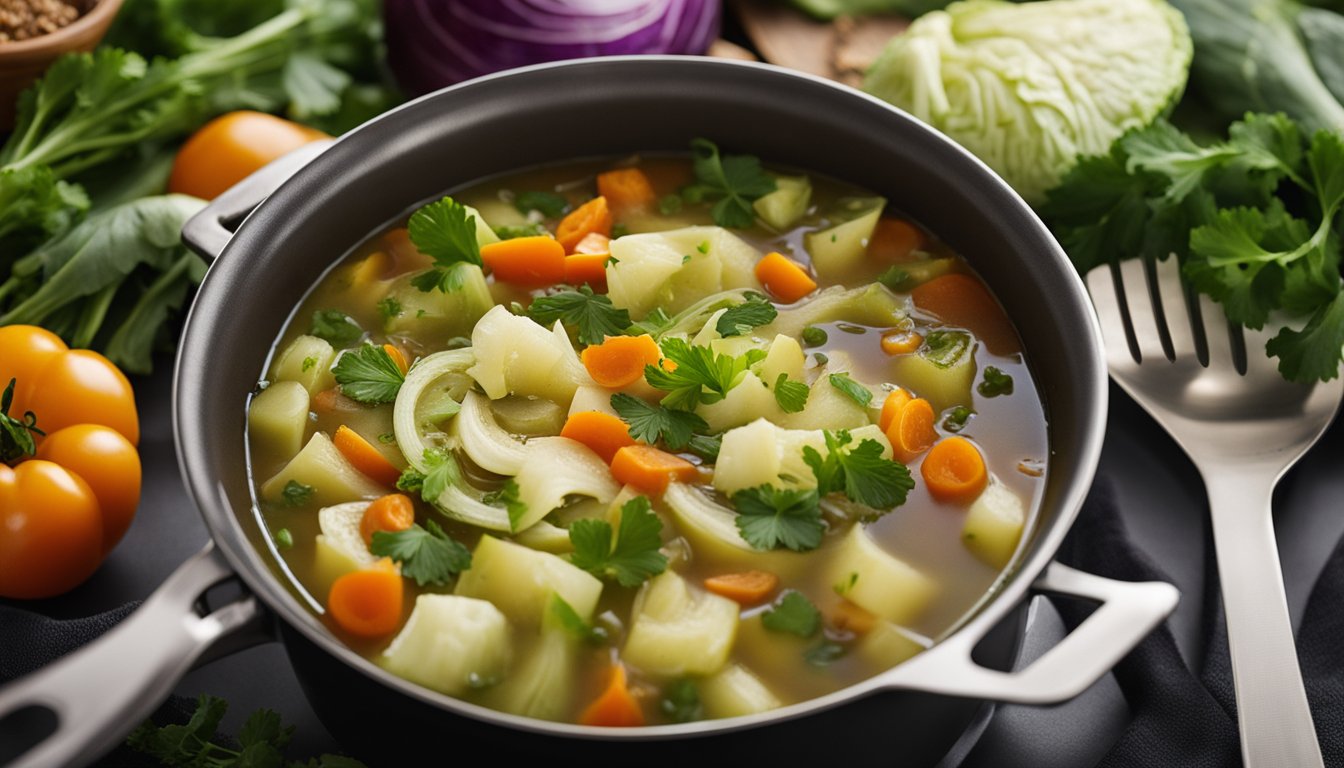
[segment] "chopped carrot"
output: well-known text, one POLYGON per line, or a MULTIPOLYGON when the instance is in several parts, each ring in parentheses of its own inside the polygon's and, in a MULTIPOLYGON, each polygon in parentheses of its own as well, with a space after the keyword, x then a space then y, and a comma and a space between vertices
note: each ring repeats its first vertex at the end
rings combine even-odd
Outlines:
POLYGON ((758 570, 751 570, 743 572, 722 574, 706 578, 703 583, 706 589, 711 592, 733 600, 744 606, 752 606, 765 601, 778 587, 780 581, 778 576, 770 572, 758 570))
POLYGON ((584 411, 570 414, 559 435, 580 442, 592 450, 608 464, 612 462, 617 451, 623 447, 637 444, 636 440, 630 436, 628 425, 621 419, 611 414, 598 411, 584 411))
POLYGON ((599 232, 590 232, 579 241, 574 249, 574 254, 601 254, 605 255, 609 254, 611 238, 599 232))
POLYGON ((403 578, 395 571, 390 560, 384 558, 378 567, 350 572, 338 577, 329 591, 327 609, 335 623, 346 631, 357 636, 373 638, 388 635, 396 630, 402 619, 404 596, 403 578))
POLYGON ((559 224, 556 231, 556 239, 563 246, 566 253, 573 253, 578 243, 591 233, 597 233, 610 237, 613 220, 606 198, 599 195, 568 214, 559 224))
POLYGON ((665 491, 671 481, 688 481, 697 477, 697 471, 695 465, 678 456, 643 443, 619 448, 611 463, 612 475, 618 483, 631 485, 645 492, 657 495, 665 491))
POLYGON ((600 195, 605 198, 611 207, 616 210, 634 209, 648 206, 655 200, 655 193, 649 179, 639 168, 624 168, 602 173, 597 176, 597 187, 600 195))
POLYGON ((408 364, 403 354, 399 348, 391 344, 384 344, 383 349, 393 361, 404 375, 408 369, 408 364))
POLYGON ((871 613, 848 600, 842 599, 829 610, 829 620, 832 625, 841 630, 852 632, 856 634, 864 634, 870 631, 876 624, 877 618, 871 613))
POLYGON ((621 388, 637 381, 644 376, 645 365, 658 365, 661 358, 661 349, 649 334, 637 336, 618 336, 608 337, 600 344, 587 346, 581 354, 581 359, 589 374, 597 384, 609 388, 621 388))
POLYGON ((338 387, 334 387, 315 394, 312 398, 312 407, 314 412, 321 414, 327 414, 339 411, 351 412, 360 409, 359 403, 343 395, 338 387))
POLYGON ((415 512, 414 505, 409 496, 395 492, 379 498, 370 503, 363 513, 360 523, 360 532, 365 544, 371 546, 373 534, 377 532, 394 532, 409 529, 414 522, 415 512))
POLYGON ((913 288, 912 297, 917 308, 936 317, 944 323, 965 328, 978 337, 992 354, 1005 355, 1020 351, 1020 344, 1015 332, 1005 313, 986 287, 977 278, 961 273, 949 273, 913 288))
POLYGON ((788 259, 778 252, 771 252, 761 259, 755 267, 755 275, 765 288, 781 301, 787 303, 798 301, 816 289, 817 284, 800 265, 788 259))
POLYGON ((583 725, 611 727, 628 727, 644 725, 645 719, 640 704, 630 691, 624 666, 618 663, 612 667, 611 678, 605 690, 591 703, 584 709, 579 718, 579 723, 583 725))
POLYGON ((394 466, 381 452, 356 432, 345 425, 341 425, 333 436, 331 440, 344 457, 362 473, 374 480, 390 487, 394 487, 401 475, 401 471, 394 466))
POLYGON ((881 338, 880 345, 883 352, 892 356, 914 353, 921 347, 924 340, 922 335, 913 331, 894 330, 884 333, 881 338))
POLYGON ((894 456, 903 463, 909 463, 926 451, 934 444, 938 436, 935 427, 935 416, 932 406, 926 399, 918 398, 907 402, 889 423, 885 432, 892 446, 894 456))
POLYGON ((610 256, 607 252, 593 254, 580 252, 564 257, 564 282, 570 285, 579 286, 586 284, 596 292, 605 292, 607 288, 606 275, 606 264, 610 256))
POLYGON ((887 395, 879 415, 878 426, 885 433, 891 423, 904 407, 912 398, 908 392, 901 388, 896 388, 887 395))
POLYGON ((892 218, 883 218, 878 221, 867 247, 867 256, 899 263, 913 260, 915 251, 922 249, 926 243, 923 233, 916 227, 905 220, 892 218))
POLYGON ((921 466, 921 472, 930 493, 936 500, 965 504, 974 500, 986 486, 988 478, 984 460, 979 451, 971 441, 959 436, 944 438, 932 447, 921 466))
POLYGON ((560 243, 548 236, 541 235, 515 238, 485 245, 480 250, 481 259, 497 280, 529 286, 543 286, 562 282, 565 278, 565 249, 560 243))

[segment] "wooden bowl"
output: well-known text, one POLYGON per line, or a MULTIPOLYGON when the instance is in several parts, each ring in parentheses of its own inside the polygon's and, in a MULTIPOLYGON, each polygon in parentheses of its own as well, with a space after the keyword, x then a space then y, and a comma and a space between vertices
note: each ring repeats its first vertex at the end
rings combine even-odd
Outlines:
POLYGON ((0 43, 0 132, 12 129, 19 94, 41 76, 52 62, 66 52, 89 52, 102 40, 124 0, 91 0, 88 9, 72 23, 53 32, 22 41, 0 43))

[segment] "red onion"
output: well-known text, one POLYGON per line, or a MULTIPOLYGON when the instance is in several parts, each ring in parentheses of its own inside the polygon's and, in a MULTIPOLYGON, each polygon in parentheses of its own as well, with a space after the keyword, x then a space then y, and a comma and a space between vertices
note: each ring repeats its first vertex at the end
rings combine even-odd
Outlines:
POLYGON ((488 73, 535 63, 594 56, 634 54, 704 54, 719 32, 721 0, 383 0, 389 65, 403 88, 417 95, 488 73))

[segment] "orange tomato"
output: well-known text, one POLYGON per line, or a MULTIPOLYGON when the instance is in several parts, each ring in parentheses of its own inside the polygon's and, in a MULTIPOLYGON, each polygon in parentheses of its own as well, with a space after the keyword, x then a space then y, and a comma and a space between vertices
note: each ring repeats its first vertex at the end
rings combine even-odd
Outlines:
POLYGON ((331 137, 324 132, 263 112, 241 110, 222 115, 203 126, 184 143, 176 156, 169 180, 168 191, 190 195, 208 200, 212 199, 271 161, 310 142, 331 137))
POLYGON ((106 426, 95 424, 77 424, 48 434, 39 447, 36 458, 52 462, 74 473, 88 485, 98 502, 103 522, 103 551, 108 553, 122 537, 132 522, 140 497, 142 469, 136 448, 120 433, 106 426))
POLYGON ((32 599, 56 596, 73 588, 88 579, 102 562, 104 555, 104 525, 98 501, 89 485, 72 472, 54 463, 40 460, 29 460, 13 468, 0 463, 0 597, 32 599))

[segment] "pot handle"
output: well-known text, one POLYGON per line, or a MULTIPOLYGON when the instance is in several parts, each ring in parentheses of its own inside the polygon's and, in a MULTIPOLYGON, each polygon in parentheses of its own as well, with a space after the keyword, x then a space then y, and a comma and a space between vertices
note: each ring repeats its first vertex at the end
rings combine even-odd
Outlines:
MULTIPOLYGON (((0 747, 0 764, 10 768, 68 768, 85 765, 111 750, 160 705, 180 680, 207 651, 219 650, 223 640, 237 641, 251 630, 260 635, 265 613, 255 597, 247 593, 219 606, 207 606, 206 591, 236 575, 211 543, 172 573, 163 584, 124 620, 95 641, 42 668, 0 688, 0 745, 33 745, 18 755, 0 747), (33 723, 50 723, 54 714, 55 727, 40 728, 33 723), (48 732, 41 741, 34 740, 35 732, 48 732)), ((245 641, 230 650, 250 644, 245 641)))
POLYGON ((218 258, 243 219, 282 184, 335 142, 331 139, 322 139, 304 145, 270 162, 215 198, 203 209, 186 221, 182 231, 182 241, 188 248, 210 262, 218 258))
POLYGON ((889 671, 879 679, 886 688, 917 690, 1022 704, 1052 704, 1074 698, 1112 668, 1174 610, 1180 595, 1174 586, 1160 582, 1128 582, 1099 577, 1053 561, 1033 586, 1034 591, 1083 598, 1101 603, 1098 608, 1061 642, 1023 670, 1007 673, 982 667, 972 660, 973 649, 995 624, 994 617, 985 617, 889 671))

